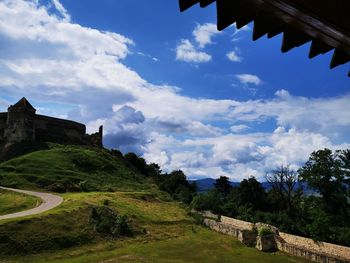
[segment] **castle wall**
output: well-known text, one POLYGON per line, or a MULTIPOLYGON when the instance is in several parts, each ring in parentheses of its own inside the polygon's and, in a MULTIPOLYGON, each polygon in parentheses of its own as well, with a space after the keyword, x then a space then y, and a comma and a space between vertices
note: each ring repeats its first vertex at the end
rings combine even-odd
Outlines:
POLYGON ((102 141, 103 133, 103 127, 101 126, 98 132, 90 135, 86 134, 86 129, 85 125, 77 122, 36 114, 36 109, 24 98, 23 98, 15 104, 10 106, 7 113, 0 113, 0 141, 5 143, 10 142, 32 141, 53 142, 63 144, 73 144, 88 145, 98 147, 103 147, 102 141))
POLYGON ((85 125, 72 121, 65 120, 46 116, 40 115, 36 115, 35 120, 35 126, 36 140, 41 141, 51 141, 59 143, 72 143, 76 144, 83 143, 86 131, 85 125))
POLYGON ((4 113, 0 113, 0 141, 3 137, 5 128, 6 128, 7 117, 7 113, 6 112, 4 113))

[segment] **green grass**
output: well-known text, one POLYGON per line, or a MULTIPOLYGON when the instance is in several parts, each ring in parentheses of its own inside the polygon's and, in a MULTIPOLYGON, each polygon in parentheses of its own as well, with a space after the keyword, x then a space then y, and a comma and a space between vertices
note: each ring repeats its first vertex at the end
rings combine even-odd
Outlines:
POLYGON ((33 196, 31 196, 23 194, 10 191, 8 191, 0 189, 0 215, 3 215, 17 212, 33 208, 37 206, 41 203, 40 199, 33 196))
POLYGON ((198 226, 184 228, 185 235, 177 237, 170 237, 164 240, 150 241, 140 239, 130 240, 126 240, 122 242, 106 242, 98 245, 81 247, 77 249, 72 249, 57 253, 44 254, 26 257, 25 259, 13 259, 12 262, 29 262, 42 263, 46 262, 65 263, 78 263, 82 262, 87 263, 104 262, 109 263, 118 262, 187 262, 220 263, 224 262, 241 263, 295 263, 310 262, 294 257, 289 257, 282 253, 265 253, 257 251, 256 249, 247 247, 238 242, 235 238, 217 233, 198 226))
POLYGON ((241 244, 234 238, 217 233, 196 224, 194 219, 188 215, 188 208, 179 203, 172 201, 168 194, 162 192, 147 178, 139 174, 127 164, 121 156, 114 156, 104 149, 74 146, 49 145, 49 149, 40 150, 0 163, 0 185, 29 189, 49 190, 54 185, 59 185, 71 193, 63 193, 64 202, 54 209, 38 215, 0 221, 0 262, 68 262, 101 262, 105 263, 122 262, 234 262, 264 263, 305 262, 280 253, 270 254, 259 252, 253 248, 249 248, 241 244), (112 238, 97 232, 91 218, 92 207, 106 205, 120 214, 127 215, 134 233, 132 237, 112 238))
POLYGON ((270 254, 260 252, 253 248, 249 248, 239 243, 235 238, 220 234, 195 224, 194 219, 188 216, 188 211, 178 203, 169 200, 167 196, 159 192, 78 193, 63 194, 64 202, 60 207, 40 215, 32 216, 23 220, 8 221, 0 224, 0 257, 6 262, 65 262, 69 263, 78 262, 170 262, 271 262, 307 262, 278 253, 270 254), (109 199, 109 206, 120 213, 128 215, 131 221, 132 228, 137 232, 135 236, 116 239, 107 239, 95 232, 89 222, 90 208, 95 205, 101 205, 109 199), (23 255, 19 256, 20 251, 23 255))
POLYGON ((124 159, 118 156, 113 156, 106 150, 98 148, 75 146, 65 146, 55 145, 51 149, 36 151, 10 160, 0 164, 0 185, 19 188, 56 190, 58 184, 65 191, 88 191, 137 190, 150 189, 155 187, 143 177, 128 167, 124 159))

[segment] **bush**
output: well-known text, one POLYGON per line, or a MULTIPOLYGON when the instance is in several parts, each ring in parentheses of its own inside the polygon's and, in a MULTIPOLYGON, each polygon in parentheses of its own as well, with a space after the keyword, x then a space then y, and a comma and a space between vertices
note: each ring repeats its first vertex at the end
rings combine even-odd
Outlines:
POLYGON ((59 183, 54 183, 50 185, 47 188, 48 191, 52 192, 61 193, 65 193, 66 191, 66 189, 63 184, 59 183))
POLYGON ((126 215, 119 215, 113 210, 106 206, 99 206, 97 207, 93 207, 90 218, 92 224, 94 224, 95 229, 99 234, 115 237, 124 236, 128 236, 132 234, 132 231, 129 225, 129 221, 126 215))
POLYGON ((272 230, 266 227, 263 227, 259 229, 258 234, 260 237, 267 236, 273 234, 274 234, 272 230))

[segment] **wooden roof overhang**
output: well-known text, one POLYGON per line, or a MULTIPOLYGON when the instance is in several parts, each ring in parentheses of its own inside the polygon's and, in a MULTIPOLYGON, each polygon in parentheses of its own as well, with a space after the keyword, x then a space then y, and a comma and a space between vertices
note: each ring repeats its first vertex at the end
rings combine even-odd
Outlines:
MULTIPOLYGON (((198 3, 202 8, 216 2, 217 12, 217 28, 221 31, 235 22, 237 28, 241 28, 251 22, 254 21, 253 36, 254 41, 267 34, 267 38, 271 38, 283 32, 282 52, 286 52, 307 42, 312 41, 309 54, 309 58, 334 50, 330 65, 330 69, 350 61, 350 0, 179 0, 180 10, 183 11, 198 3)), ((350 71, 348 75, 350 78, 350 71)))

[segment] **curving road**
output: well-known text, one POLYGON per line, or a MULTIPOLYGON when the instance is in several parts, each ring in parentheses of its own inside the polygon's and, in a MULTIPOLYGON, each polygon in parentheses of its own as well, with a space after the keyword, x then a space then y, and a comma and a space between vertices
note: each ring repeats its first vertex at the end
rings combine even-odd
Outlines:
POLYGON ((52 209, 56 207, 62 203, 63 202, 63 198, 59 196, 47 193, 38 192, 23 190, 16 189, 3 187, 0 186, 0 190, 1 189, 12 191, 29 195, 35 196, 41 199, 42 199, 42 203, 39 206, 32 209, 10 214, 0 216, 0 220, 15 218, 21 217, 38 214, 52 209))

